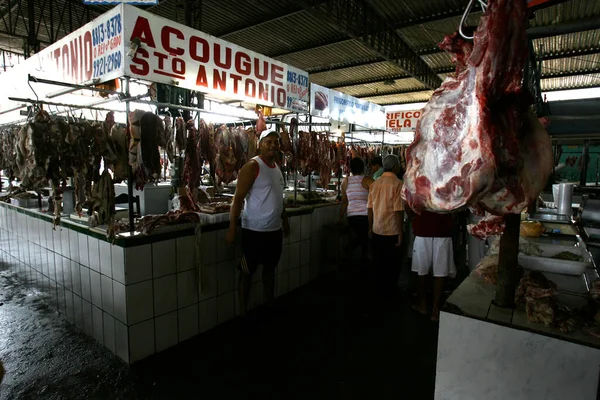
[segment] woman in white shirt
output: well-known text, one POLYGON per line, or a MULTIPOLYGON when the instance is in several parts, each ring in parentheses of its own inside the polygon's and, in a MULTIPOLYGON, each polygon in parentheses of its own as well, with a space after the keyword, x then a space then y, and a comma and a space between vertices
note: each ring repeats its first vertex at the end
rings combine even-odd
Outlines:
POLYGON ((361 245, 363 260, 367 258, 369 241, 368 234, 368 221, 367 204, 370 185, 374 182, 373 178, 364 175, 365 163, 360 157, 351 158, 350 164, 351 176, 346 177, 342 184, 342 205, 340 213, 340 220, 347 215, 348 224, 354 236, 351 241, 350 245, 350 249, 354 249, 357 245, 361 245))

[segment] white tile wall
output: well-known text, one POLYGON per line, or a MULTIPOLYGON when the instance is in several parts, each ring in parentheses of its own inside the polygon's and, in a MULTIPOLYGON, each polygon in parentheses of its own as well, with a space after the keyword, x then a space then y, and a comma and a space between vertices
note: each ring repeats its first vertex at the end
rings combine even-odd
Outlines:
POLYGON ((115 325, 115 320, 112 316, 105 312, 103 313, 104 333, 104 346, 108 348, 112 353, 116 353, 116 348, 115 325))
POLYGON ((92 299, 92 304, 97 307, 102 307, 102 295, 101 280, 101 276, 98 272, 94 271, 90 271, 90 280, 92 299))
MULTIPOLYGON (((195 236, 184 236, 176 239, 177 261, 177 271, 180 272, 189 270, 195 268, 195 236)), ((212 252, 216 259, 216 247, 212 248, 212 252)), ((207 249, 207 253, 209 252, 207 249)))
POLYGON ((282 251, 279 264, 278 267, 278 272, 281 272, 289 270, 290 266, 290 245, 288 244, 284 244, 282 248, 282 251))
POLYGON ((131 326, 129 328, 130 360, 130 363, 140 360, 155 353, 154 328, 154 318, 131 326))
POLYGON ((102 310, 114 316, 114 308, 113 287, 113 281, 111 278, 101 274, 102 305, 102 310))
POLYGON ((104 344, 104 338, 103 317, 103 313, 101 309, 92 305, 93 330, 94 331, 93 336, 100 344, 104 344))
POLYGON ((221 295, 234 289, 235 284, 234 286, 235 269, 239 262, 235 262, 238 260, 231 260, 220 263, 217 265, 218 283, 218 295, 221 295))
MULTIPOLYGON (((217 231, 202 233, 201 250, 201 255, 203 265, 213 264, 217 262, 217 246, 218 248, 217 239, 217 231)), ((195 237, 192 237, 191 245, 192 247, 194 243, 195 237)))
POLYGON ((111 248, 112 278, 117 281, 123 284, 127 283, 126 282, 125 277, 125 252, 124 248, 114 245, 111 248))
POLYGON ((300 269, 298 268, 294 268, 289 271, 289 291, 292 291, 298 288, 300 284, 300 269))
POLYGON ((277 290, 277 296, 281 296, 289 292, 289 276, 288 271, 280 273, 277 277, 277 287, 276 292, 277 290))
POLYGON ((234 317, 235 310, 234 299, 234 292, 229 292, 217 297, 218 317, 218 323, 220 324, 226 322, 234 317))
POLYGON ((203 291, 200 295, 200 301, 217 296, 218 282, 218 275, 217 271, 218 267, 217 264, 212 264, 210 265, 204 265, 202 268, 202 279, 203 291))
POLYGON ((188 306, 194 303, 198 302, 198 283, 196 277, 196 270, 191 270, 189 271, 181 272, 177 274, 178 298, 178 307, 180 308, 188 306))
POLYGON ((64 257, 68 258, 70 257, 69 242, 69 236, 70 230, 62 227, 60 227, 61 245, 61 253, 64 257))
POLYGON ((212 328, 217 325, 218 319, 218 315, 217 298, 213 297, 203 301, 199 303, 199 319, 200 331, 204 332, 212 328))
POLYGON ((104 240, 99 240, 100 264, 100 273, 109 277, 112 277, 112 260, 111 249, 112 245, 104 240))
MULTIPOLYGON (((66 312, 65 317, 70 321, 74 321, 74 305, 73 294, 71 291, 65 290, 65 298, 66 312)), ((39 277, 39 272, 38 275, 39 277)))
POLYGON ((174 274, 160 278, 154 279, 154 315, 159 316, 177 310, 177 276, 174 274))
POLYGON ((132 325, 146 320, 152 318, 154 314, 153 309, 153 288, 152 281, 150 280, 126 286, 127 318, 128 325, 132 325))
POLYGON ((160 316, 155 319, 156 352, 160 352, 178 344, 178 315, 177 310, 160 316))
POLYGON ((90 269, 84 266, 80 266, 81 291, 81 295, 84 300, 91 301, 92 291, 91 293, 90 274, 90 269))
POLYGON ((69 234, 70 238, 69 239, 69 243, 70 259, 78 263, 80 262, 79 251, 79 241, 78 237, 79 233, 75 231, 70 230, 69 234))
POLYGON ((66 316, 66 308, 65 291, 64 287, 60 286, 58 287, 57 287, 58 307, 58 311, 65 316, 66 316))
POLYGON ((300 285, 304 285, 310 282, 310 267, 308 264, 301 267, 300 268, 300 285))
POLYGON ((82 330, 84 329, 83 316, 83 300, 78 296, 73 296, 73 308, 75 315, 74 321, 78 328, 82 330))
POLYGON ((146 280, 152 279, 152 257, 151 244, 125 248, 125 274, 126 284, 128 285, 146 280))
POLYGON ((113 283, 114 308, 114 317, 123 323, 127 324, 127 300, 126 289, 125 285, 113 280, 112 285, 113 283))
POLYGON ((199 331, 199 315, 198 304, 194 304, 192 305, 178 310, 179 343, 198 335, 199 331))
POLYGON ((165 241, 152 243, 153 265, 153 277, 156 278, 176 273, 176 239, 172 239, 165 241))
POLYGON ((217 242, 217 262, 219 263, 228 260, 232 259, 235 255, 235 249, 229 247, 225 240, 226 235, 228 231, 227 229, 223 229, 216 232, 217 242))
POLYGON ((71 274, 73 285, 73 292, 77 295, 81 296, 81 268, 80 264, 76 263, 77 262, 72 261, 70 265, 71 267, 71 274))
POLYGON ((303 266, 309 264, 311 261, 311 243, 310 239, 308 240, 303 240, 300 245, 300 265, 303 266))
POLYGON ((289 268, 291 269, 298 268, 300 264, 300 242, 290 243, 290 249, 289 268))
POLYGON ((94 238, 89 236, 88 240, 89 252, 88 256, 89 258, 89 268, 95 271, 100 272, 100 260, 99 243, 99 239, 94 238))
POLYGON ((78 240, 79 258, 79 262, 84 265, 88 266, 89 264, 89 252, 88 239, 88 235, 80 233, 77 234, 78 240))
POLYGON ((299 218, 301 218, 301 240, 306 240, 310 238, 311 232, 311 216, 312 215, 308 214, 307 215, 303 215, 299 218))
POLYGON ((298 242, 301 238, 301 218, 299 217, 293 217, 291 218, 290 219, 290 234, 287 240, 290 243, 298 242))
POLYGON ((126 325, 122 323, 115 319, 115 339, 116 353, 118 357, 119 357, 127 363, 129 363, 129 342, 128 329, 126 325))
MULTIPOLYGON (((73 282, 71 270, 71 261, 67 258, 63 257, 62 262, 63 260, 63 271, 64 283, 65 289, 73 291, 73 282)), ((38 259, 39 261, 39 256, 38 259)))

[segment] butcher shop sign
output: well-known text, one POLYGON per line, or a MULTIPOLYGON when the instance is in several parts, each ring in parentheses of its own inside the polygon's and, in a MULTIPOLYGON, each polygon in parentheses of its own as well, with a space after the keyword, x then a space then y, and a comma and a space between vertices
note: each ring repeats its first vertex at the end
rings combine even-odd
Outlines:
POLYGON ((126 50, 125 74, 155 82, 169 84, 210 94, 221 99, 240 100, 273 107, 302 112, 307 110, 308 98, 308 73, 246 49, 185 26, 124 4, 126 43, 126 50))
POLYGON ((385 112, 382 106, 335 91, 316 84, 311 84, 311 115, 357 125, 367 128, 385 130, 385 112))
POLYGON ((411 110, 407 111, 402 111, 386 112, 386 121, 387 131, 392 132, 408 132, 415 131, 418 122, 422 114, 422 110, 411 110))

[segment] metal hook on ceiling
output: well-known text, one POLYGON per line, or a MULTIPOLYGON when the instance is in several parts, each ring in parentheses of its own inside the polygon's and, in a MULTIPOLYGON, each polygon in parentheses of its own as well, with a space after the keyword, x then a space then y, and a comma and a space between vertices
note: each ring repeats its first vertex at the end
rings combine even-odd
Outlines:
MULTIPOLYGON (((472 9, 475 2, 475 0, 470 0, 465 11, 462 16, 459 27, 459 34, 464 38, 468 40, 472 40, 474 36, 467 36, 463 31, 463 27, 465 27, 465 23, 472 9)), ((487 1, 485 0, 478 0, 479 3, 484 13, 487 8, 487 1)))

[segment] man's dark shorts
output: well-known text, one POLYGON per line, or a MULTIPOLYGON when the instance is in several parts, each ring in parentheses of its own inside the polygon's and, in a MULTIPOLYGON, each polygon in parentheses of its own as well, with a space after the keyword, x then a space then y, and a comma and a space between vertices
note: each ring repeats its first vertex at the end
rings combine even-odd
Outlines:
POLYGON ((242 244, 243 256, 239 268, 244 274, 254 274, 261 263, 264 269, 275 269, 279 262, 281 256, 283 243, 283 230, 279 230, 270 232, 264 232, 254 231, 246 229, 242 229, 242 244))

